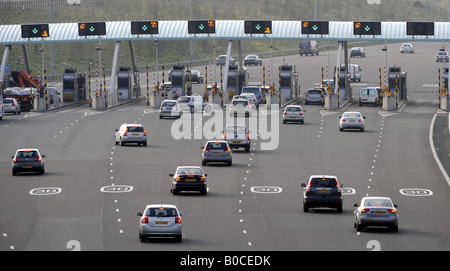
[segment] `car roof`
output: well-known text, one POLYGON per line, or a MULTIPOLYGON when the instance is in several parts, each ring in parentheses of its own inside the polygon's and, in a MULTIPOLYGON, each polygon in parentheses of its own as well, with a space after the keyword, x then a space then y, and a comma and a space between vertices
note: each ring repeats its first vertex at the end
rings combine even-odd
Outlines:
POLYGON ((196 168, 203 169, 199 166, 177 166, 177 169, 186 168, 196 168))
POLYGON ((27 148, 25 149, 18 149, 17 152, 22 151, 38 151, 38 149, 34 148, 27 148))
POLYGON ((144 126, 142 124, 130 123, 124 123, 121 125, 132 126, 144 126))
POLYGON ((315 178, 333 178, 337 179, 337 177, 333 175, 310 175, 310 179, 315 178))

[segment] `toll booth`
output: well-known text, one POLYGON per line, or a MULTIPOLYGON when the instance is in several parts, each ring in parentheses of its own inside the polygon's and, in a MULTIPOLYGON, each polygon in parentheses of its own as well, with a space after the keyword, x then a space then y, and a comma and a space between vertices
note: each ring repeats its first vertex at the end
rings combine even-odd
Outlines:
POLYGON ((397 67, 393 66, 395 67, 389 67, 388 80, 389 78, 389 91, 390 93, 395 95, 397 90, 398 99, 401 100, 406 100, 407 98, 407 73, 401 71, 401 67, 397 67))
POLYGON ((183 96, 185 93, 185 77, 184 66, 173 66, 172 72, 171 75, 172 89, 174 97, 175 98, 183 96))
POLYGON ((293 67, 290 65, 283 65, 279 67, 279 84, 280 90, 279 88, 280 93, 284 93, 285 100, 286 99, 291 99, 293 96, 294 89, 293 76, 293 67))
POLYGON ((131 86, 132 80, 132 76, 130 67, 120 67, 118 72, 117 75, 118 84, 118 88, 117 90, 118 94, 117 98, 120 100, 125 100, 130 99, 130 93, 132 88, 131 86))
POLYGON ((66 68, 63 77, 63 102, 76 102, 86 100, 86 73, 77 73, 77 70, 74 68, 66 68))
POLYGON ((348 96, 346 92, 346 84, 347 70, 345 65, 341 65, 339 69, 339 73, 338 88, 340 99, 345 100, 348 96))
POLYGON ((449 69, 448 67, 444 67, 443 70, 443 89, 447 90, 448 92, 448 85, 449 73, 449 69))
POLYGON ((240 90, 238 86, 238 66, 234 65, 230 65, 229 68, 227 82, 228 82, 226 92, 227 93, 230 100, 232 99, 233 95, 239 95, 240 90))

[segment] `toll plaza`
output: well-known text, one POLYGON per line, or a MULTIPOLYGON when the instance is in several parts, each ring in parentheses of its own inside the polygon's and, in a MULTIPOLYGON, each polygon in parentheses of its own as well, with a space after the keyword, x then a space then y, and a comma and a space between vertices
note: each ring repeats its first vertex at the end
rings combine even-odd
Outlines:
MULTIPOLYGON (((172 98, 177 98, 182 96, 185 95, 185 79, 186 81, 185 75, 184 66, 180 65, 174 65, 171 74, 172 92, 172 98)), ((170 95, 171 97, 170 93, 167 93, 169 100, 170 95)))
POLYGON ((407 98, 407 72, 401 72, 401 67, 397 67, 389 67, 388 72, 388 83, 386 87, 383 92, 383 96, 382 109, 385 110, 397 110, 401 101, 405 101, 407 98))
POLYGON ((299 92, 298 78, 298 74, 295 70, 294 66, 285 64, 279 67, 279 91, 282 96, 283 94, 285 99, 291 99, 297 97, 299 92))

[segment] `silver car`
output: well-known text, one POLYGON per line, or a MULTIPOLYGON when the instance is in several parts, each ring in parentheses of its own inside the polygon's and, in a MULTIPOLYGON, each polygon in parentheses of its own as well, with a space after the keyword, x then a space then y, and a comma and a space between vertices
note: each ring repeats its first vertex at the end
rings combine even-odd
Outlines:
POLYGON ((307 105, 310 103, 315 103, 322 104, 323 102, 323 93, 322 89, 318 88, 314 88, 316 89, 309 89, 305 94, 305 105, 307 105))
POLYGON ((181 108, 176 100, 164 100, 161 104, 159 112, 159 118, 161 119, 167 117, 172 117, 179 118, 181 117, 183 113, 181 109, 181 108))
POLYGON ((45 172, 45 165, 44 160, 45 156, 40 153, 38 149, 18 149, 15 154, 15 155, 10 158, 13 159, 12 166, 12 175, 15 176, 21 172, 37 172, 42 176, 45 172))
POLYGON ((5 98, 4 101, 4 112, 7 113, 21 114, 21 107, 18 101, 14 98, 5 98))
POLYGON ((119 129, 115 129, 115 143, 116 145, 120 144, 122 146, 129 143, 136 143, 139 145, 147 146, 147 134, 142 124, 127 124, 125 123, 121 125, 119 129))
POLYGON ((400 53, 406 53, 406 52, 410 53, 414 53, 414 46, 412 44, 408 43, 405 43, 401 45, 400 49, 400 53))
POLYGON ((210 162, 222 162, 227 163, 230 167, 232 164, 232 156, 231 152, 230 147, 226 141, 208 141, 202 149, 202 165, 205 166, 210 162))
POLYGON ((232 116, 236 117, 240 115, 244 115, 246 117, 251 117, 252 113, 252 108, 250 103, 248 99, 247 100, 243 99, 234 99, 233 101, 232 99, 229 109, 229 115, 232 116))
POLYGON ((249 152, 251 143, 250 138, 250 132, 245 125, 230 125, 225 128, 223 137, 228 143, 230 147, 235 149, 240 148, 244 148, 246 152, 249 152))
POLYGON ((175 205, 165 204, 155 204, 151 205, 147 205, 143 214, 140 212, 136 214, 140 216, 139 227, 139 238, 141 242, 145 242, 148 237, 174 237, 177 242, 182 242, 182 221, 181 217, 185 214, 179 212, 175 205))
POLYGON ((299 122, 302 124, 304 124, 304 112, 301 106, 295 105, 288 105, 285 109, 283 113, 283 124, 287 123, 288 122, 299 122))
POLYGON ((392 203, 391 199, 387 197, 363 197, 359 205, 358 204, 354 204, 355 209, 354 214, 354 226, 358 231, 362 231, 365 227, 372 226, 386 226, 390 228, 395 232, 399 231, 398 230, 398 216, 396 208, 398 207, 397 205, 392 203))
POLYGON ((358 129, 362 132, 364 132, 365 127, 364 126, 364 122, 365 116, 362 116, 360 112, 344 112, 342 116, 339 116, 339 128, 341 132, 345 129, 358 129))

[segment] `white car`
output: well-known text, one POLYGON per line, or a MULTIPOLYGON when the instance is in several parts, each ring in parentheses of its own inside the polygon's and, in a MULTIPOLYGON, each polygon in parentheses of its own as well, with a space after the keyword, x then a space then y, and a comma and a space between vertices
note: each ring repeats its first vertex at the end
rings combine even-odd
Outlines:
POLYGON ((181 117, 183 113, 181 109, 181 108, 176 100, 164 100, 161 104, 159 112, 159 118, 161 119, 167 117, 172 117, 179 118, 181 117))
POLYGON ((251 144, 250 137, 250 132, 245 125, 228 125, 225 129, 223 137, 228 143, 231 148, 235 149, 243 147, 247 153, 248 151, 249 153, 251 144))
POLYGON ((153 204, 151 205, 147 205, 143 213, 140 212, 136 214, 140 216, 139 227, 139 238, 141 242, 145 242, 148 237, 156 236, 157 237, 174 237, 175 241, 182 242, 182 220, 181 218, 184 214, 178 211, 177 207, 175 205, 165 204, 153 204))
POLYGON ((364 122, 365 116, 362 116, 360 112, 344 112, 342 116, 339 117, 339 128, 341 132, 345 129, 358 129, 362 132, 364 132, 365 127, 364 126, 364 122))
POLYGON ((304 124, 304 112, 301 106, 295 105, 288 105, 285 109, 283 113, 283 124, 287 123, 288 122, 299 122, 302 124, 304 124))
POLYGON ((115 130, 115 143, 116 145, 120 144, 122 146, 129 143, 137 143, 138 145, 142 144, 143 146, 147 146, 147 134, 142 124, 127 124, 125 123, 120 126, 120 128, 115 130))
POLYGON ((239 96, 243 96, 247 97, 250 103, 250 104, 254 105, 257 109, 259 108, 259 104, 257 100, 256 95, 253 93, 241 93, 242 94, 239 96))
POLYGON ((252 108, 249 101, 244 99, 236 99, 231 102, 229 111, 229 115, 237 117, 239 115, 243 115, 246 117, 251 117, 252 113, 252 108))
POLYGON ((400 53, 414 53, 414 46, 412 44, 408 43, 405 43, 401 45, 400 49, 400 53))
POLYGON ((4 111, 5 113, 9 113, 20 114, 21 112, 21 107, 18 101, 14 98, 5 98, 4 101, 4 111))

